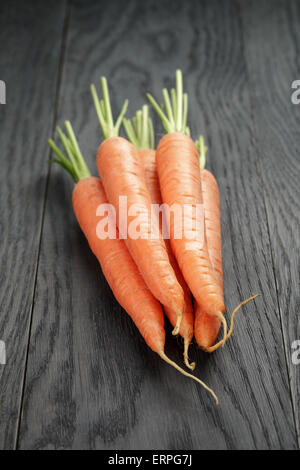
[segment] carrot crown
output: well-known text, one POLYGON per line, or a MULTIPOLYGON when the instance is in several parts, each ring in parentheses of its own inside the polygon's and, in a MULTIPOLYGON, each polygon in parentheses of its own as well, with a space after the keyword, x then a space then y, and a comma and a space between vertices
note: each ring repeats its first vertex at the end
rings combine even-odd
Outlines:
POLYGON ((198 139, 198 140, 195 141, 195 144, 199 152, 199 160, 200 168, 203 169, 205 168, 206 162, 206 154, 208 149, 206 145, 205 146, 204 138, 201 134, 198 139))
POLYGON ((147 105, 144 105, 141 110, 138 110, 132 120, 126 119, 124 117, 123 122, 124 126, 127 136, 130 141, 138 150, 147 149, 154 149, 154 133, 152 120, 149 116, 149 109, 147 105))
POLYGON ((56 156, 52 161, 57 163, 70 173, 75 183, 76 183, 80 180, 91 176, 91 174, 82 155, 76 138, 72 127, 70 122, 66 120, 65 125, 67 133, 68 134, 64 134, 60 127, 56 127, 61 141, 65 151, 65 154, 62 152, 52 139, 49 139, 48 142, 53 151, 55 152, 56 156))
POLYGON ((170 94, 165 87, 162 92, 164 103, 165 111, 164 113, 163 109, 152 96, 151 94, 147 93, 147 98, 161 119, 166 133, 179 132, 187 135, 191 135, 187 123, 188 101, 188 94, 183 92, 183 83, 181 70, 176 70, 176 89, 172 88, 170 94))
POLYGON ((120 127, 124 116, 127 110, 128 104, 128 100, 125 100, 124 104, 118 117, 115 124, 114 123, 111 107, 109 92, 106 78, 102 76, 100 81, 102 90, 103 99, 101 100, 99 99, 96 88, 94 84, 91 85, 91 91, 97 115, 104 139, 111 137, 118 136, 120 127))

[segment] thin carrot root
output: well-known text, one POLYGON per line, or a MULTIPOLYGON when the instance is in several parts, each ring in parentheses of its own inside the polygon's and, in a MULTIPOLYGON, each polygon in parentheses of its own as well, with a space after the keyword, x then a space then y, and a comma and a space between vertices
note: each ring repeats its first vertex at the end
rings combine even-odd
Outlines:
POLYGON ((173 367, 185 376, 190 378, 201 384, 214 398, 216 402, 217 406, 219 403, 219 401, 216 395, 212 389, 208 387, 205 383, 196 377, 191 374, 187 372, 170 359, 166 355, 164 351, 160 351, 158 354, 164 361, 173 367))
POLYGON ((180 327, 182 319, 182 312, 178 312, 180 313, 177 313, 177 319, 176 324, 172 332, 172 336, 173 335, 175 336, 179 334, 180 327))
POLYGON ((227 338, 227 332, 228 328, 227 326, 227 322, 222 312, 217 312, 215 315, 220 321, 222 323, 223 327, 223 339, 219 342, 221 343, 220 346, 224 346, 227 338))
POLYGON ((190 343, 190 341, 186 336, 184 339, 184 362, 187 367, 191 370, 193 371, 195 369, 196 363, 194 362, 190 363, 189 360, 188 351, 190 343))
POLYGON ((240 303, 234 310, 231 317, 230 329, 229 329, 228 333, 225 338, 225 343, 223 339, 214 345, 205 349, 205 351, 211 353, 215 351, 225 344, 231 336, 233 332, 234 326, 234 320, 235 316, 241 307, 243 306, 260 295, 261 294, 257 294, 249 298, 240 303))

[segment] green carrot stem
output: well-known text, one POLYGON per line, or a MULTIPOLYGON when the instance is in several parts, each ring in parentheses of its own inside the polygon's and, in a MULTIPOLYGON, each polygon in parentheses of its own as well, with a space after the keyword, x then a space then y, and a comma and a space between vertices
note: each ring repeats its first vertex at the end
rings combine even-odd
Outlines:
POLYGON ((101 101, 99 98, 96 88, 94 84, 91 85, 91 91, 96 112, 102 132, 104 139, 115 136, 119 136, 119 130, 128 107, 128 100, 125 100, 124 104, 118 117, 115 124, 114 123, 111 107, 109 91, 106 78, 102 76, 101 80, 100 80, 103 98, 101 101))
POLYGON ((185 93, 183 96, 183 113, 182 122, 182 126, 185 130, 187 127, 187 123, 188 105, 188 95, 185 93))
POLYGON ((199 154, 199 158, 200 168, 203 169, 205 168, 206 162, 206 154, 208 149, 206 145, 205 144, 204 138, 201 134, 196 142, 195 140, 196 147, 198 148, 199 154))
POLYGON ((147 98, 162 121, 164 128, 167 133, 178 132, 189 135, 189 130, 187 126, 188 100, 188 95, 183 92, 183 83, 181 70, 176 70, 176 89, 171 89, 171 99, 167 89, 163 89, 162 93, 164 102, 165 113, 162 108, 153 97, 151 94, 147 93, 147 98))
POLYGON ((65 169, 72 177, 76 184, 79 180, 92 176, 87 166, 78 144, 76 137, 70 122, 66 120, 65 124, 67 135, 58 127, 57 128, 58 133, 66 154, 62 152, 52 139, 48 140, 49 145, 55 153, 56 157, 52 161, 57 163, 65 169))
POLYGON ((149 147, 150 149, 154 149, 155 147, 155 143, 154 132, 153 123, 151 118, 150 117, 148 121, 149 129, 149 147))
POLYGON ((149 116, 149 109, 147 105, 143 105, 142 110, 138 110, 132 120, 127 119, 123 118, 123 123, 127 136, 130 141, 138 150, 145 149, 154 149, 154 137, 153 124, 151 119, 149 116))
POLYGON ((177 100, 176 105, 176 123, 177 129, 181 129, 182 127, 182 111, 183 95, 183 91, 182 74, 180 70, 176 71, 176 96, 177 100))
MULTIPOLYGON (((174 116, 175 114, 176 116, 176 108, 174 108, 174 114, 173 113, 172 106, 170 101, 169 94, 167 89, 163 89, 162 93, 163 95, 164 100, 167 114, 169 121, 174 125, 175 125, 174 116)), ((174 102, 173 100, 173 104, 174 106, 174 102)))

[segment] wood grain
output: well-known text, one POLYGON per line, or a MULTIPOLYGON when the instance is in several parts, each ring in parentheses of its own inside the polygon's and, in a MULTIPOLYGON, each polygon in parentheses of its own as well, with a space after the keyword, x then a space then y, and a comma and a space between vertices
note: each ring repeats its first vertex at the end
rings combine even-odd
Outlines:
POLYGON ((14 0, 0 3, 0 69, 1 79, 5 81, 7 94, 6 106, 0 106, 0 137, 1 159, 0 186, 1 230, 0 261, 1 265, 0 284, 0 339, 6 342, 7 364, 0 367, 0 449, 9 449, 15 447, 24 378, 37 264, 48 166, 47 161, 49 154, 46 143, 47 136, 51 133, 55 109, 55 99, 64 15, 64 2, 36 2, 32 1, 20 2, 14 0))
MULTIPOLYGON (((259 175, 258 153, 253 151, 255 138, 250 106, 249 85, 243 46, 243 33, 239 10, 234 2, 198 1, 182 2, 176 1, 152 2, 129 1, 125 3, 84 1, 72 1, 58 122, 71 118, 90 167, 95 171, 95 153, 101 138, 89 94, 89 84, 104 74, 110 79, 114 110, 119 109, 125 96, 131 98, 130 114, 145 101, 145 91, 152 90, 157 97, 163 85, 169 83, 175 68, 182 67, 190 97, 190 117, 194 135, 204 131, 209 145, 209 164, 220 184, 222 199, 222 221, 224 248, 225 295, 229 313, 243 298, 260 291, 263 297, 244 308, 239 317, 234 337, 225 349, 212 356, 204 355, 194 347, 193 356, 198 362, 197 374, 214 388, 222 402, 218 409, 205 392, 163 363, 146 347, 130 320, 115 301, 74 219, 71 204, 72 186, 60 169, 53 169, 48 192, 37 282, 19 446, 25 449, 247 449, 295 448, 297 444, 273 269, 264 198, 259 175)), ((174 338, 168 340, 167 351, 179 362, 182 356, 174 338)))
POLYGON ((263 188, 272 253, 274 271, 286 353, 298 433, 298 439, 300 432, 300 367, 292 363, 292 343, 300 338, 299 306, 300 302, 299 286, 300 282, 300 257, 299 252, 300 216, 299 201, 300 197, 299 180, 300 168, 299 147, 300 107, 291 103, 292 90, 291 85, 293 81, 299 78, 299 47, 300 35, 299 31, 300 11, 299 2, 269 1, 241 3, 241 9, 244 27, 246 57, 252 97, 256 139, 256 152, 259 157, 258 165, 261 184, 263 188), (261 44, 261 48, 256 47, 257 41, 261 44))

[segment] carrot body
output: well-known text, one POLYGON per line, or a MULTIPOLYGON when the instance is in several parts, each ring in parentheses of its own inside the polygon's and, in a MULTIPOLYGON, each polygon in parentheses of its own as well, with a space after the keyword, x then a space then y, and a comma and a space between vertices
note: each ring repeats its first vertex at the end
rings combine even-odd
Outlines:
MULTIPOLYGON (((220 199, 218 185, 212 173, 205 169, 200 171, 201 177, 203 200, 205 212, 205 227, 208 253, 216 281, 223 292, 223 273, 222 269, 221 236, 220 211, 220 199)), ((195 337, 198 345, 204 349, 208 348, 214 344, 218 336, 220 328, 220 320, 206 313, 196 302, 195 309, 195 337)))
MULTIPOLYGON (((190 291, 184 279, 171 248, 170 239, 164 239, 164 241, 168 254, 171 265, 175 273, 176 277, 184 292, 184 306, 182 319, 180 327, 179 333, 185 340, 187 347, 193 339, 194 319, 194 314, 190 291)), ((152 149, 145 149, 137 151, 143 163, 145 171, 146 184, 150 194, 151 198, 153 204, 162 205, 162 200, 157 171, 156 166, 156 152, 152 149)), ((175 312, 169 308, 165 308, 165 312, 171 323, 175 327, 177 319, 175 312)), ((159 230, 162 230, 161 225, 159 230)))
MULTIPOLYGON (((163 201, 170 206, 174 204, 195 206, 203 204, 198 151, 193 141, 187 136, 178 132, 167 134, 161 139, 156 152, 157 169, 163 201)), ((183 235, 182 239, 171 238, 172 248, 184 277, 201 309, 210 315, 217 315, 226 312, 221 287, 214 277, 211 262, 208 253, 205 236, 195 227, 194 240, 192 241, 183 235)), ((174 221, 170 217, 170 226, 171 234, 174 233, 174 221)))
POLYGON ((73 193, 73 206, 78 222, 88 241, 91 249, 97 258, 101 266, 103 273, 117 300, 130 316, 136 325, 149 347, 154 351, 158 353, 164 349, 165 340, 164 319, 162 308, 158 302, 147 287, 136 265, 128 251, 123 240, 115 239, 109 239, 99 240, 96 233, 96 229, 97 225, 101 219, 95 214, 99 205, 107 203, 107 199, 101 182, 99 178, 91 177, 79 181, 75 187, 73 193))
POLYGON ((220 210, 220 197, 218 184, 213 174, 209 171, 203 168, 200 172, 202 186, 203 200, 205 211, 205 226, 207 247, 215 278, 221 289, 223 296, 223 280, 222 257, 221 223, 220 210))
POLYGON ((107 139, 100 145, 97 156, 97 165, 103 184, 107 198, 116 208, 117 220, 119 220, 120 211, 119 206, 119 196, 126 196, 128 209, 134 206, 138 207, 139 217, 139 226, 143 228, 143 233, 149 236, 145 238, 132 239, 129 230, 130 224, 135 219, 127 214, 128 223, 125 243, 147 285, 155 297, 166 307, 174 311, 177 317, 181 316, 184 305, 184 295, 181 287, 170 264, 167 251, 162 239, 158 236, 153 238, 151 222, 151 199, 146 184, 143 166, 137 151, 133 145, 125 139, 118 137, 112 137, 107 139))

